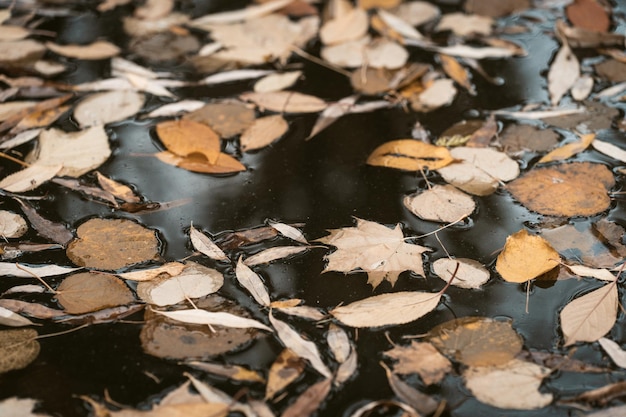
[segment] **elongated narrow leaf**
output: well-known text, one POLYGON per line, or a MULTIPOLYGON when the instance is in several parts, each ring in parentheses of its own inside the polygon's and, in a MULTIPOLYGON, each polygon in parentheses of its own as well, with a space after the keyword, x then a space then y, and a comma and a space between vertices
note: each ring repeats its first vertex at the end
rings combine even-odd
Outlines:
POLYGON ((270 221, 269 224, 272 228, 276 229, 280 234, 291 239, 304 244, 308 244, 308 242, 300 230, 294 227, 287 224, 278 222, 270 221))
POLYGON ((33 325, 34 323, 28 319, 18 314, 14 313, 14 312, 3 307, 0 307, 0 325, 8 326, 13 327, 19 327, 33 325))
POLYGON ((272 261, 301 253, 308 250, 309 246, 279 246, 281 247, 276 247, 265 250, 247 258, 243 261, 246 265, 251 266, 267 263, 272 261))
POLYGON ((582 135, 578 141, 566 144, 553 150, 541 158, 537 163, 543 163, 557 161, 566 159, 579 153, 587 149, 594 139, 596 135, 594 134, 585 134, 587 135, 582 135))
POLYGON ((192 224, 190 227, 190 237, 193 247, 200 252, 205 255, 212 259, 220 261, 230 261, 226 255, 208 236, 194 228, 192 224))
POLYGON ((153 310, 157 313, 182 322, 196 324, 218 325, 221 326, 237 328, 256 328, 272 332, 272 329, 262 323, 255 320, 238 316, 224 312, 210 312, 205 310, 195 309, 186 309, 188 310, 166 311, 153 310))
POLYGON ((202 29, 205 26, 209 26, 216 24, 228 24, 240 21, 252 19, 266 15, 284 7, 294 0, 277 0, 275 1, 267 2, 261 5, 250 6, 246 8, 238 10, 205 15, 192 21, 192 26, 202 29))
POLYGON ((317 97, 301 93, 290 91, 275 91, 277 92, 257 93, 254 92, 242 94, 240 98, 245 101, 251 101, 261 108, 266 109, 271 111, 293 113, 312 113, 322 111, 327 107, 327 103, 323 100, 317 97))
POLYGON ((626 368, 626 352, 621 348, 619 344, 612 340, 603 337, 598 340, 599 343, 616 365, 622 368, 626 368))
POLYGON ((337 361, 337 362, 342 363, 348 358, 352 349, 350 342, 349 336, 344 329, 338 326, 331 322, 327 335, 327 341, 333 355, 337 361))
POLYGON ((264 284, 260 277, 239 258, 236 268, 236 278, 241 285, 248 290, 255 300, 260 304, 264 306, 270 306, 270 297, 264 284))
POLYGON ((52 165, 38 164, 33 164, 26 168, 5 177, 0 181, 0 189, 15 193, 20 193, 32 190, 36 188, 40 185, 53 178, 62 170, 63 166, 56 164, 52 165))
POLYGON ((548 73, 548 89, 550 93, 552 106, 556 106, 561 99, 574 84, 580 75, 580 65, 576 57, 568 45, 564 44, 557 53, 548 73))
POLYGON ((361 328, 403 324, 416 320, 435 309, 439 303, 441 295, 437 293, 415 292, 398 292, 374 296, 343 306, 333 309, 330 313, 341 322, 348 326, 361 328))
POLYGON ((0 262, 0 275, 21 277, 28 278, 33 278, 34 276, 43 277, 54 276, 67 274, 78 270, 82 268, 76 268, 53 265, 36 265, 28 266, 17 263, 10 263, 0 262))
POLYGON ((380 166, 412 171, 418 171, 421 169, 439 169, 451 163, 453 159, 448 150, 444 147, 432 145, 420 141, 409 139, 402 139, 388 142, 381 145, 373 151, 367 160, 367 164, 376 166, 380 166))
POLYGON ((316 412, 330 391, 332 379, 330 377, 311 386, 298 397, 296 401, 286 408, 281 417, 307 417, 316 412))
POLYGON ((285 347, 291 350, 299 356, 309 361, 312 366, 322 375, 327 378, 331 377, 331 372, 322 360, 317 346, 311 341, 306 340, 296 331, 287 324, 275 318, 270 311, 269 320, 276 331, 279 338, 285 347))

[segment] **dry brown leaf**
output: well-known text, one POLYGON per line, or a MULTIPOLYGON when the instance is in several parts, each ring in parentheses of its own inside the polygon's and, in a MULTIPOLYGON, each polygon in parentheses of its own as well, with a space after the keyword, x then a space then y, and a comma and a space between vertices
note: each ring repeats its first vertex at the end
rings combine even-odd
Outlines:
POLYGON ((61 283, 57 289, 56 297, 66 313, 71 314, 81 314, 132 303, 135 299, 132 293, 123 281, 113 276, 107 274, 83 272, 68 276, 61 283))
POLYGON ((259 149, 268 146, 283 136, 287 131, 289 127, 288 124, 281 115, 272 115, 256 119, 253 124, 244 131, 240 138, 241 150, 245 152, 259 149))
POLYGON ((487 36, 491 34, 494 21, 491 17, 473 14, 455 13, 450 13, 442 16, 436 28, 437 31, 449 30, 459 36, 483 35, 487 36))
POLYGON ((561 99, 574 84, 580 76, 580 64, 570 48, 567 44, 563 44, 557 53, 550 67, 547 78, 548 80, 548 88, 553 106, 557 106, 561 99))
POLYGON ((184 119, 205 124, 209 126, 222 138, 228 138, 240 134, 250 127, 255 122, 255 113, 253 107, 237 100, 225 100, 206 104, 202 107, 192 112, 185 115, 184 119))
POLYGON ((24 169, 9 175, 0 180, 0 189, 10 192, 19 193, 32 190, 55 177, 63 169, 63 165, 59 164, 54 165, 38 164, 33 164, 24 169))
POLYGON ((476 95, 476 91, 474 86, 470 80, 470 74, 467 69, 460 64, 457 59, 451 56, 447 55, 439 54, 439 58, 441 62, 444 71, 449 77, 466 90, 472 95, 476 95))
POLYGON ((74 264, 90 268, 114 270, 137 263, 152 260, 158 257, 160 243, 154 231, 130 220, 124 219, 106 219, 94 218, 80 225, 76 232, 77 238, 68 245, 67 256, 74 264))
POLYGON ((323 100, 317 97, 292 91, 277 91, 266 93, 254 93, 256 92, 245 93, 240 96, 241 100, 250 101, 254 103, 263 110, 268 110, 277 112, 296 113, 310 113, 322 111, 327 107, 327 103, 323 100))
POLYGON ((471 289, 471 288, 478 289, 490 279, 490 272, 480 263, 472 259, 462 258, 441 258, 432 263, 433 272, 443 280, 457 287, 471 289), (455 278, 452 279, 453 273, 455 278))
POLYGON ((567 17, 574 26, 592 31, 601 32, 607 32, 611 25, 611 20, 609 15, 602 4, 596 0, 575 0, 565 8, 565 10, 567 17))
POLYGON ((46 47, 55 53, 66 57, 89 60, 100 60, 110 58, 116 56, 120 53, 120 49, 115 45, 106 41, 97 41, 88 45, 60 45, 49 42, 46 43, 46 47))
POLYGON ((476 205, 472 197, 464 193, 453 186, 449 185, 435 185, 427 190, 409 195, 403 199, 403 203, 406 208, 421 219, 432 221, 449 223, 458 221, 469 216, 474 212, 476 205))
POLYGON ((332 384, 332 378, 327 378, 309 387, 291 404, 285 409, 281 415, 281 417, 308 417, 317 411, 330 392, 332 384))
POLYGON ((412 341, 409 346, 396 346, 392 349, 384 352, 384 355, 398 361, 393 367, 394 373, 406 375, 410 374, 417 373, 426 385, 436 384, 442 381, 445 376, 452 371, 452 365, 449 360, 442 355, 431 343, 412 341))
POLYGON ((303 359, 292 351, 288 349, 284 349, 272 364, 269 370, 268 378, 265 395, 265 400, 271 400, 278 393, 302 375, 306 365, 303 359))
POLYGON ((522 338, 513 329, 510 321, 499 321, 484 317, 467 317, 452 320, 437 326, 430 331, 431 336, 429 340, 440 352, 457 361, 469 366, 480 366, 503 365, 510 361, 522 350, 523 344, 522 338))
POLYGON ((337 307, 329 312, 343 324, 353 327, 362 328, 404 324, 418 319, 435 309, 438 305, 441 297, 441 293, 413 292, 396 292, 369 297, 343 306, 337 307))
POLYGON ((80 101, 74 110, 74 117, 82 128, 111 123, 121 121, 133 116, 140 111, 144 104, 145 100, 145 96, 141 93, 130 90, 115 90, 90 95, 80 101))
POLYGON ((548 168, 536 168, 510 183, 506 187, 513 197, 529 209, 545 215, 571 217, 572 216, 590 216, 608 209, 610 201, 607 191, 615 184, 613 174, 604 165, 587 162, 577 162, 568 164, 555 165, 548 168))
POLYGON ((561 327, 564 337, 564 346, 568 346, 580 341, 589 342, 594 342, 608 333, 615 323, 618 310, 618 293, 616 280, 612 282, 575 299, 567 304, 560 313, 560 319, 561 327))
POLYGON ((418 415, 431 415, 437 408, 437 402, 431 397, 419 391, 401 379, 394 373, 382 362, 379 364, 384 368, 390 387, 396 396, 413 409, 418 410, 420 414, 418 415))
POLYGON ((189 233, 191 242, 194 248, 198 251, 212 259, 220 261, 229 261, 229 259, 219 246, 218 246, 205 234, 199 231, 193 227, 193 224, 191 224, 189 233))
POLYGON ((579 153, 587 149, 592 142, 595 138, 596 134, 585 134, 587 135, 582 135, 578 141, 569 143, 553 150, 541 158, 537 163, 542 163, 558 161, 566 159, 579 153))
POLYGON ((36 331, 32 329, 11 329, 0 331, 0 374, 10 371, 24 368, 36 359, 40 350, 40 344, 36 339, 38 335, 36 331))
POLYGON ((388 167, 405 170, 416 171, 424 169, 436 169, 441 168, 449 164, 454 160, 447 149, 443 147, 431 145, 420 141, 409 139, 401 139, 384 143, 375 149, 368 158, 367 163, 370 165, 388 167))
POLYGON ((559 253, 543 238, 536 235, 530 235, 524 228, 508 237, 502 251, 498 256, 496 264, 496 269, 503 279, 509 282, 522 283, 533 279, 553 269, 559 265, 559 253))
POLYGON ((235 274, 238 282, 252 295, 256 302, 263 306, 269 306, 271 301, 267 290, 260 276, 257 274, 243 262, 241 256, 236 264, 235 274))
POLYGON ((156 132, 164 146, 171 152, 179 156, 184 157, 197 153, 204 155, 209 164, 215 164, 220 153, 220 138, 209 126, 192 120, 182 119, 162 122, 156 125, 156 132))
POLYGON ((464 9, 467 13, 495 17, 493 18, 502 17, 517 11, 522 11, 530 8, 531 4, 530 0, 494 0, 490 1, 486 0, 469 0, 464 3, 464 9))
POLYGON ((539 409, 549 405, 553 399, 552 394, 539 392, 539 388, 543 379, 551 373, 550 369, 532 363, 515 359, 503 365, 486 367, 470 367, 463 374, 466 386, 475 397, 480 401, 495 407, 506 409, 528 410, 539 409))
POLYGON ((18 238, 25 234, 28 230, 28 225, 23 217, 16 213, 6 210, 0 210, 0 236, 4 238, 18 238))
POLYGON ((218 154, 217 158, 213 164, 209 162, 204 155, 196 153, 186 157, 179 156, 169 151, 165 151, 154 154, 159 160, 168 164, 182 168, 190 171, 211 174, 227 174, 245 171, 246 167, 236 159, 230 155, 222 152, 218 154))
POLYGON ((249 257, 244 260, 244 264, 248 266, 253 266, 268 263, 280 259, 299 254, 308 250, 310 248, 307 246, 278 246, 280 247, 275 247, 264 250, 249 257))

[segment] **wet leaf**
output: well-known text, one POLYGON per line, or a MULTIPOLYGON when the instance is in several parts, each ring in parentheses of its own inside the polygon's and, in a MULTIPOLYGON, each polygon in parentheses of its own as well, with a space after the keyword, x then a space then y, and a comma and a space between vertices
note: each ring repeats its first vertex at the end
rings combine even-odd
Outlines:
POLYGON ((552 166, 548 168, 538 168, 534 169, 507 185, 507 190, 520 202, 530 210, 546 215, 567 217, 578 216, 590 216, 608 209, 611 202, 607 192, 613 185, 615 181, 612 174, 604 165, 587 162, 579 162, 552 166))
POLYGON ((328 262, 323 272, 336 271, 350 273, 362 270, 368 274, 368 283, 375 288, 385 279, 394 285, 400 273, 409 270, 423 277, 424 273, 421 254, 430 250, 426 247, 406 243, 399 224, 393 229, 377 223, 357 218, 357 227, 353 227, 331 230, 330 235, 317 240, 321 243, 337 247, 336 251, 325 257, 328 262))
POLYGON ((161 106, 150 112, 145 117, 151 118, 164 117, 175 116, 179 114, 184 113, 192 112, 199 109, 205 105, 205 102, 198 100, 193 100, 189 99, 187 100, 183 100, 161 106))
POLYGON ((186 309, 188 310, 162 311, 154 310, 156 314, 160 314, 172 319, 186 323, 193 324, 218 325, 226 327, 243 328, 254 328, 269 331, 273 331, 269 327, 255 320, 239 316, 226 312, 214 312, 198 309, 186 309))
POLYGON ((611 248, 607 247, 598 235, 598 232, 590 226, 584 227, 580 227, 569 224, 541 231, 541 234, 559 253, 564 259, 574 262, 581 262, 591 267, 604 268, 609 268, 621 261, 622 258, 613 254, 611 248))
POLYGON ((377 12, 378 15, 384 23, 396 32, 404 37, 418 40, 423 39, 423 35, 410 23, 403 19, 404 18, 401 14, 397 15, 385 10, 379 9, 377 12))
POLYGON ((6 308, 0 306, 0 325, 12 327, 21 327, 25 326, 34 325, 34 323, 28 319, 6 308))
POLYGON ((418 319, 435 309, 438 305, 441 298, 441 293, 413 292, 397 292, 369 297, 343 306, 337 307, 330 311, 333 316, 345 325, 360 328, 405 324, 418 319))
POLYGON ((225 24, 257 18, 266 15, 282 8, 289 4, 293 0, 278 0, 259 5, 254 5, 241 9, 232 11, 209 14, 194 20, 192 25, 200 26, 218 24, 225 24))
POLYGON ((307 240, 300 230, 295 227, 289 225, 284 223, 269 220, 269 226, 277 230, 281 235, 298 242, 304 244, 309 244, 307 240))
POLYGON ((535 364, 515 359, 503 365, 486 367, 470 367, 463 374, 466 386, 470 391, 480 401, 495 407, 506 409, 527 410, 540 409, 550 404, 553 399, 552 394, 539 392, 539 388, 543 379, 550 374, 550 370, 535 364))
POLYGON ((497 365, 505 366, 511 360, 522 350, 523 343, 522 339, 513 329, 510 321, 498 321, 484 317, 467 317, 449 321, 437 326, 430 331, 431 336, 429 340, 439 351, 451 358, 468 366, 477 367, 497 365))
POLYGON ((353 8, 346 12, 327 21, 323 24, 319 31, 319 37, 323 44, 328 45, 337 44, 362 38, 367 33, 369 25, 367 12, 360 8, 353 8))
POLYGON ((116 56, 120 53, 120 49, 116 46, 106 41, 97 41, 88 45, 60 45, 49 42, 46 43, 46 47, 53 52, 66 57, 88 60, 100 60, 110 58, 116 56))
POLYGON ((558 142, 559 135, 551 129, 538 129, 537 127, 525 124, 519 124, 515 123, 508 126, 502 131, 499 137, 499 141, 504 147, 506 152, 510 155, 514 154, 520 151, 524 151, 528 150, 538 152, 546 152, 555 147, 558 142))
POLYGON ((594 81, 593 77, 588 74, 582 74, 575 82, 570 91, 573 99, 577 101, 582 101, 587 99, 593 90, 594 85, 594 81))
POLYGON ((505 281, 519 283, 525 282, 533 279, 553 269, 558 266, 560 257, 557 251, 543 238, 539 236, 530 234, 524 229, 523 229, 507 237, 503 250, 498 256, 496 263, 496 269, 505 281))
POLYGON ((626 150, 619 147, 610 143, 596 139, 591 143, 591 144, 594 149, 621 162, 626 163, 626 150))
POLYGON ((464 10, 468 13, 494 17, 502 17, 517 11, 522 11, 527 9, 531 6, 531 2, 527 0, 469 0, 464 3, 464 10))
POLYGON ((303 359, 288 348, 283 350, 272 364, 269 370, 268 379, 265 394, 265 399, 270 400, 276 396, 276 394, 280 392, 302 375, 306 365, 303 359))
POLYGON ((220 261, 229 261, 229 260, 225 253, 205 234, 195 229, 192 224, 190 227, 190 239, 194 248, 198 251, 212 259, 220 261))
POLYGON ((424 91, 420 92, 417 96, 411 99, 411 106, 413 110, 421 112, 427 112, 432 111, 444 106, 450 105, 456 96, 457 91, 452 80, 448 79, 437 79, 427 86, 424 91))
POLYGON ((255 120, 254 123, 243 132, 240 138, 241 150, 244 152, 255 150, 266 147, 279 139, 286 133, 289 127, 288 124, 281 115, 272 115, 270 116, 262 117, 255 120))
POLYGON ((16 213, 10 211, 4 210, 0 210, 0 237, 6 238, 18 238, 24 235, 28 230, 28 225, 23 217, 16 213))
POLYGON ((202 107, 184 116, 184 120, 189 120, 207 125, 223 138, 228 138, 242 133, 254 123, 255 119, 255 113, 251 106, 237 100, 227 100, 220 102, 215 102, 206 104, 202 107))
POLYGON ((353 348, 352 348, 349 337, 345 330, 333 323, 330 323, 326 338, 330 349, 338 363, 342 363, 347 360, 353 348))
POLYGON ((10 397, 1 401, 0 402, 0 415, 18 417, 45 417, 49 416, 48 414, 34 413, 33 409, 37 406, 38 400, 27 398, 10 397))
POLYGON ((21 277, 26 278, 33 278, 34 275, 41 277, 45 277, 61 275, 70 273, 82 268, 65 267, 56 265, 28 265, 10 262, 0 262, 0 275, 21 277))
POLYGON ((242 366, 234 365, 225 365, 213 363, 194 361, 187 361, 185 364, 194 368, 217 375, 223 376, 236 381, 251 382, 257 382, 264 383, 265 379, 257 372, 242 366))
POLYGON ((130 187, 116 181, 105 176, 99 172, 96 172, 96 177, 101 188, 105 191, 111 193, 114 197, 119 199, 125 202, 134 203, 139 203, 141 200, 130 187))
POLYGON ((385 364, 381 362, 381 366, 384 368, 390 386, 395 395, 411 407, 416 410, 425 415, 428 415, 434 412, 437 408, 437 402, 432 398, 409 385, 392 372, 385 364))
POLYGON ((308 250, 309 246, 278 246, 280 247, 275 247, 264 250, 249 257, 244 260, 244 264, 250 267, 258 265, 273 262, 271 261, 282 259, 299 254, 308 250))
POLYGON ((270 298, 266 288, 260 276, 257 274, 243 262, 241 256, 237 263, 235 274, 238 282, 252 295, 256 302, 263 306, 270 306, 270 298))
POLYGON ((177 262, 169 262, 159 267, 122 273, 117 275, 124 279, 141 282, 142 281, 148 281, 158 277, 169 276, 175 276, 180 274, 184 270, 185 266, 184 264, 177 262))
POLYGON ((310 320, 319 321, 325 320, 328 316, 318 308, 313 307, 304 305, 288 306, 281 307, 276 304, 278 303, 272 303, 271 307, 285 314, 299 317, 310 320))
POLYGON ((580 64, 570 48, 567 44, 563 44, 557 53, 550 67, 548 74, 548 88, 553 106, 557 106, 561 99, 574 84, 580 75, 580 64))
POLYGON ((45 51, 45 46, 36 41, 29 39, 23 39, 25 40, 0 41, 0 64, 4 66, 19 66, 31 64, 32 65, 44 55, 45 51))
POLYGON ((293 86, 302 75, 302 71, 289 71, 291 72, 279 73, 275 73, 267 75, 255 83, 253 88, 254 92, 261 93, 284 90, 293 86))
POLYGON ((188 299, 193 299, 202 297, 217 291, 222 287, 224 280, 223 275, 218 271, 190 261, 188 261, 183 269, 179 274, 172 276, 163 276, 139 283, 136 290, 139 297, 147 303, 162 306, 173 305, 188 299))
POLYGON ((227 174, 245 171, 246 167, 240 162, 229 154, 223 153, 219 153, 214 163, 210 163, 204 155, 196 153, 186 157, 182 157, 170 152, 160 152, 155 155, 160 161, 194 172, 213 174, 227 174))
POLYGON ((293 91, 275 91, 277 92, 259 93, 253 92, 241 94, 240 99, 247 101, 251 101, 263 110, 290 113, 312 113, 322 111, 327 107, 327 103, 323 100, 317 97, 293 91))
POLYGON ((375 149, 368 158, 367 163, 370 165, 388 167, 404 170, 415 171, 423 169, 437 169, 445 166, 451 163, 453 159, 448 150, 444 147, 435 146, 420 141, 408 139, 402 139, 384 143, 375 149))
POLYGON ((123 281, 113 276, 105 274, 97 273, 83 272, 66 277, 57 288, 56 298, 67 314, 80 314, 97 311, 106 308, 129 304, 135 301, 133 294, 123 281))
POLYGON ((36 359, 40 350, 40 343, 36 340, 38 333, 32 329, 12 329, 10 330, 0 330, 0 374, 10 371, 24 368, 36 359))
POLYGON ((445 376, 452 371, 452 365, 449 360, 439 353, 439 352, 431 343, 425 342, 418 342, 412 341, 409 346, 396 346, 392 349, 384 352, 384 355, 398 361, 393 367, 393 371, 398 374, 407 375, 415 373, 419 375, 425 385, 437 384, 442 381, 445 376))
POLYGON ((493 18, 474 14, 450 13, 442 16, 436 28, 437 31, 449 30, 459 36, 482 35, 486 36, 491 34, 494 23, 493 18))
POLYGON ((565 265, 569 270, 575 274, 581 277, 593 277, 600 280, 611 282, 615 281, 616 277, 610 271, 606 269, 597 269, 593 268, 583 265, 565 265))
POLYGON ((593 31, 600 32, 606 32, 609 30, 611 23, 610 17, 602 4, 596 0, 575 0, 564 9, 569 20, 574 26, 593 31))
POLYGON ((332 384, 332 378, 328 378, 309 387, 291 404, 285 409, 281 415, 281 417, 308 417, 317 411, 330 392, 332 384))
POLYGON ((270 310, 269 318, 270 322, 276 331, 278 337, 284 346, 289 349, 302 358, 307 360, 316 371, 326 378, 330 378, 331 372, 324 363, 317 347, 312 341, 304 339, 299 333, 286 323, 275 318, 270 310))
POLYGON ((54 178, 64 167, 60 164, 54 165, 34 164, 26 168, 9 175, 0 180, 0 189, 10 192, 16 193, 20 193, 32 190, 37 188, 42 184, 54 178))
POLYGON ((229 407, 227 404, 215 403, 190 403, 188 404, 178 404, 157 406, 150 411, 126 409, 118 411, 110 411, 109 414, 112 417, 204 417, 208 416, 215 417, 226 417, 229 412, 229 407))
POLYGON ((24 200, 16 199, 31 224, 31 227, 35 229, 39 235, 47 239, 60 244, 64 246, 74 239, 74 235, 68 229, 65 224, 53 222, 41 216, 36 209, 24 200))
POLYGON ((472 289, 478 289, 490 279, 490 272, 480 263, 472 259, 462 258, 441 258, 432 263, 433 272, 446 282, 451 282, 452 285, 462 288, 472 289), (455 271, 454 279, 451 278, 455 271))
POLYGON ((470 75, 467 69, 462 66, 454 57, 440 54, 439 58, 442 64, 442 68, 447 75, 471 94, 476 95, 475 87, 470 80, 470 75))
POLYGON ((74 108, 74 117, 82 128, 121 121, 133 116, 140 111, 144 104, 145 98, 143 94, 130 90, 119 90, 93 94, 86 97, 74 108))
POLYGON ((76 265, 92 268, 110 270, 115 270, 138 263, 156 259, 159 254, 159 241, 154 231, 130 220, 124 219, 106 219, 94 218, 80 225, 76 231, 77 238, 68 245, 67 256, 76 265))
POLYGON ((415 215, 424 220, 449 223, 458 221, 469 216, 474 212, 476 205, 472 197, 464 193, 453 186, 449 185, 435 185, 427 190, 406 196, 403 200, 404 206, 415 215))
POLYGON ((159 123, 156 127, 156 131, 159 138, 164 145, 170 152, 183 157, 198 153, 205 156, 208 164, 215 164, 220 154, 220 139, 212 129, 206 125, 192 120, 181 119, 179 120, 167 121, 159 123))
POLYGON ((580 341, 589 342, 594 342, 608 333, 615 323, 618 309, 618 294, 616 280, 612 282, 575 299, 567 304, 560 313, 560 319, 561 327, 564 337, 564 346, 568 346, 580 341))
POLYGON ((66 113, 72 106, 67 105, 56 107, 56 108, 34 111, 25 116, 9 133, 16 134, 30 129, 49 126, 66 113))
POLYGON ((616 365, 622 368, 626 368, 626 352, 621 348, 619 344, 612 340, 602 337, 598 341, 604 350, 606 352, 616 365))

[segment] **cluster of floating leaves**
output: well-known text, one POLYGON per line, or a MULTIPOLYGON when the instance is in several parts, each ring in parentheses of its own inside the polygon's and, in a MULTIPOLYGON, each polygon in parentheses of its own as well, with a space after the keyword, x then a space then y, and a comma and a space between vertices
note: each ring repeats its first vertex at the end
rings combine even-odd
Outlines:
MULTIPOLYGON (((104 39, 85 46, 37 41, 36 24, 19 7, 0 11, 0 66, 45 77, 2 77, 0 139, 2 156, 22 166, 0 179, 2 194, 15 200, 24 214, 0 210, 1 256, 6 261, 30 252, 64 249, 73 267, 0 262, 0 275, 29 278, 34 283, 12 287, 0 297, 0 325, 29 328, 38 320, 77 325, 111 322, 145 310, 140 342, 146 354, 183 361, 189 367, 244 383, 265 384, 264 397, 239 401, 187 374, 189 381, 160 400, 150 411, 112 410, 85 396, 97 415, 227 415, 231 410, 248 415, 310 416, 331 394, 340 390, 359 368, 357 329, 400 325, 415 321, 437 309, 449 285, 475 291, 496 275, 510 283, 527 283, 555 272, 596 279, 603 284, 566 304, 559 314, 564 346, 598 341, 619 367, 626 366, 623 349, 604 337, 615 324, 618 311, 618 284, 614 268, 625 254, 621 227, 606 220, 595 222, 593 233, 574 232, 565 225, 535 234, 523 229, 508 237, 492 268, 471 259, 450 256, 432 260, 430 272, 423 267, 431 248, 417 244, 419 238, 405 235, 399 223, 393 227, 358 218, 355 226, 335 229, 312 245, 297 227, 274 220, 265 227, 234 233, 242 248, 231 248, 189 224, 189 242, 196 252, 193 259, 165 262, 156 232, 125 218, 93 218, 84 221, 73 231, 40 215, 31 200, 40 185, 50 182, 106 204, 122 213, 167 209, 168 203, 147 202, 130 187, 94 171, 113 156, 106 125, 137 117, 152 119, 161 149, 151 155, 166 163, 200 174, 233 174, 247 169, 238 156, 271 146, 289 133, 289 118, 308 113, 320 113, 307 139, 312 139, 342 116, 403 106, 415 112, 430 112, 455 101, 459 87, 472 95, 479 94, 468 68, 495 83, 479 64, 483 58, 507 59, 527 53, 518 45, 494 36, 498 18, 530 7, 527 1, 465 2, 465 13, 444 13, 428 2, 387 0, 329 1, 321 18, 318 8, 304 1, 280 0, 258 3, 241 10, 192 18, 175 10, 174 1, 147 1, 123 21, 131 52, 151 63, 188 58, 204 78, 194 81, 176 79, 173 74, 153 71, 121 57, 122 49, 104 39), (436 275, 446 284, 439 292, 395 291, 328 308, 309 307, 297 299, 274 300, 260 272, 264 264, 302 255, 320 246, 329 250, 323 272, 365 273, 374 289, 386 280, 393 286, 405 270, 419 276, 436 275), (347 76, 355 94, 333 102, 294 90, 305 73, 288 68, 297 56, 347 76), (277 339, 284 348, 267 372, 207 360, 239 348, 263 336, 277 339), (72 60, 111 60, 111 78, 75 85, 44 82, 68 69, 63 63, 72 60), (252 90, 234 98, 210 101, 177 99, 176 88, 256 79, 252 90), (258 305, 256 314, 219 295, 226 277, 217 268, 225 269, 258 305), (308 371, 315 371, 320 380, 281 406, 272 402, 308 371), (566 255, 574 247, 587 254, 599 235, 613 251, 578 264, 566 255), (314 322, 325 338, 304 336, 293 324, 293 317, 314 322), (49 293, 49 305, 24 302, 12 294, 49 293), (70 112, 79 130, 71 133, 52 126, 70 112), (435 55, 433 62, 412 62, 409 51, 414 48, 435 55), (20 100, 22 91, 41 88, 41 101, 20 100), (322 42, 319 58, 304 51, 314 38, 322 42), (45 243, 19 241, 31 227, 45 243), (204 46, 187 28, 211 34, 204 46), (269 247, 252 255, 244 248, 248 242, 269 247), (149 95, 169 103, 146 110, 149 95), (452 33, 450 44, 433 41, 437 33, 452 33), (237 69, 271 63, 278 69, 237 69), (45 278, 64 276, 54 289, 45 278), (25 158, 18 151, 34 143, 25 158), (290 243, 272 247, 276 237, 290 243)), ((601 163, 566 161, 592 149, 624 164, 626 151, 596 137, 596 132, 609 126, 616 111, 603 103, 624 92, 623 82, 600 90, 593 79, 617 83, 624 71, 624 36, 609 32, 612 15, 596 0, 576 0, 564 10, 569 23, 558 21, 554 31, 560 46, 547 75, 551 107, 497 110, 484 119, 457 124, 435 139, 417 125, 412 138, 388 140, 370 153, 368 165, 423 173, 427 186, 403 198, 404 206, 417 217, 449 227, 474 215, 477 199, 504 189, 528 209, 543 215, 564 218, 602 214, 610 208, 614 174, 601 163), (595 50, 606 58, 590 69, 579 64, 575 49, 595 50), (540 156, 521 177, 519 158, 533 153, 540 156), (500 130, 498 120, 526 120, 500 130)), ((381 363, 397 400, 386 402, 413 416, 435 414, 441 398, 421 392, 402 377, 417 375, 423 387, 439 384, 448 375, 458 372, 468 390, 481 402, 504 409, 538 409, 553 403, 553 395, 538 390, 552 370, 526 350, 512 323, 475 316, 440 324, 419 341, 395 346, 384 354, 390 361, 381 363)), ((2 373, 27 367, 39 354, 38 332, 32 328, 0 330, 0 369, 2 373)), ((0 414, 32 413, 34 400, 10 398, 0 402, 0 414)), ((569 401, 598 404, 621 388, 609 385, 605 392, 588 391, 569 401)), ((559 369, 586 369, 571 359, 554 354, 559 369)), ((107 0, 97 6, 102 14, 129 1, 107 0)), ((353 416, 363 415, 383 404, 374 401, 354 411, 353 416)))

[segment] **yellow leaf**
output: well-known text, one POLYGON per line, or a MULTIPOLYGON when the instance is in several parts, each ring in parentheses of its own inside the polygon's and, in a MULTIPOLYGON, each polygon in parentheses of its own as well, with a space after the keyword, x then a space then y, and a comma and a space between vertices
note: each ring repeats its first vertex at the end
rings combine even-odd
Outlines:
POLYGON ((370 165, 387 167, 404 170, 415 171, 422 169, 438 169, 450 164, 454 160, 446 148, 425 143, 420 141, 409 139, 401 139, 384 143, 374 150, 366 162, 370 165))
POLYGON ((569 158, 574 155, 586 149, 591 144, 595 137, 595 134, 587 134, 581 136, 580 140, 576 142, 570 143, 555 149, 547 154, 538 161, 538 163, 543 163, 563 160, 569 158))
POLYGON ((163 145, 171 152, 179 156, 185 157, 195 153, 199 153, 205 156, 209 163, 214 164, 218 158, 220 151, 220 140, 217 134, 207 125, 191 120, 182 119, 159 123, 156 127, 156 131, 163 145))
POLYGON ((439 56, 444 72, 458 84, 468 91, 471 95, 475 95, 476 93, 475 89, 469 78, 469 72, 453 57, 448 55, 440 54, 439 56))
POLYGON ((553 249, 545 239, 539 236, 531 235, 524 229, 523 229, 507 238, 504 248, 497 259, 496 266, 496 270, 506 281, 520 283, 528 281, 537 277, 559 265, 559 255, 557 251, 553 249))

